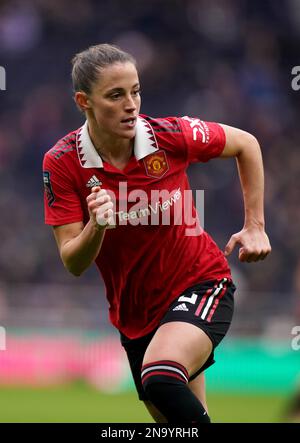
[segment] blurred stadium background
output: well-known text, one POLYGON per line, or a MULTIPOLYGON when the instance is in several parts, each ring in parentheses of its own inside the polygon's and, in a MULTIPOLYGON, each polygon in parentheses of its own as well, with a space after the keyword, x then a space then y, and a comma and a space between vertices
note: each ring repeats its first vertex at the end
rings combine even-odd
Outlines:
MULTIPOLYGON (((134 54, 139 62, 143 94, 142 112, 152 116, 187 115, 240 127, 255 134, 262 146, 266 172, 266 211, 267 229, 273 248, 272 254, 264 263, 243 265, 234 257, 229 258, 237 285, 235 318, 230 332, 216 353, 217 364, 207 371, 208 398, 212 420, 224 422, 275 422, 283 420, 284 409, 299 384, 300 352, 292 349, 292 327, 300 325, 299 144, 300 137, 299 114, 300 93, 291 88, 291 68, 299 64, 300 2, 296 0, 153 0, 149 1, 93 0, 2 0, 0 4, 0 65, 6 69, 7 90, 0 92, 0 325, 6 330, 6 350, 0 350, 0 422, 72 421, 125 422, 152 421, 135 395, 126 359, 116 332, 108 323, 104 288, 94 268, 78 279, 68 274, 60 261, 51 228, 44 226, 43 215, 41 166, 43 154, 64 134, 82 125, 82 119, 73 102, 70 78, 70 59, 77 52, 92 44, 111 41, 134 54)), ((241 229, 243 223, 242 200, 235 164, 231 161, 216 160, 209 164, 192 166, 189 171, 192 188, 205 190, 205 227, 223 249, 231 234, 241 229)))

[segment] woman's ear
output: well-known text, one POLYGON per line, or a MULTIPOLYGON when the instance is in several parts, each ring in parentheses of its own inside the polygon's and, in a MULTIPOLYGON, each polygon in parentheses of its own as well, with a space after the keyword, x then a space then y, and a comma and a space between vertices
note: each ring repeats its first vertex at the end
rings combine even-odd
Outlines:
POLYGON ((75 93, 74 98, 75 101, 80 110, 81 110, 84 112, 91 108, 90 100, 89 99, 86 93, 81 91, 79 91, 75 93))

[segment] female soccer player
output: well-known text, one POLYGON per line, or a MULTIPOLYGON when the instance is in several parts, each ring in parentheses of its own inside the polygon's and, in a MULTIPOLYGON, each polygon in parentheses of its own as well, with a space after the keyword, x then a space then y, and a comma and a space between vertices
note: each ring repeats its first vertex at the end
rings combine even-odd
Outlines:
POLYGON ((74 57, 72 75, 76 103, 87 119, 82 127, 68 134, 46 153, 44 160, 45 212, 46 223, 52 226, 63 264, 73 274, 79 277, 94 261, 98 267, 106 285, 111 323, 120 331, 122 345, 126 350, 139 397, 145 404, 156 421, 191 423, 209 422, 204 389, 204 369, 213 364, 214 350, 228 330, 233 315, 233 296, 235 288, 226 258, 239 243, 239 261, 252 262, 265 259, 271 249, 264 227, 263 193, 264 186, 262 158, 258 142, 252 135, 239 129, 190 117, 153 118, 139 114, 141 101, 139 80, 135 61, 132 56, 112 45, 102 44, 87 49, 74 57), (236 158, 244 200, 245 218, 243 229, 231 237, 223 253, 208 234, 200 228, 185 169, 193 162, 205 162, 215 157, 236 158))

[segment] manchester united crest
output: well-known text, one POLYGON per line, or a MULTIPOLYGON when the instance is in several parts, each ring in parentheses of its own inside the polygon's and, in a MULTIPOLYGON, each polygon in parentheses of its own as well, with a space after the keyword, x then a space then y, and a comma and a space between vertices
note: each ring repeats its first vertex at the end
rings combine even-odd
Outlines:
POLYGON ((144 163, 146 171, 146 174, 151 177, 158 178, 162 177, 169 169, 169 165, 168 164, 166 155, 164 151, 159 151, 157 152, 149 155, 144 159, 144 163))

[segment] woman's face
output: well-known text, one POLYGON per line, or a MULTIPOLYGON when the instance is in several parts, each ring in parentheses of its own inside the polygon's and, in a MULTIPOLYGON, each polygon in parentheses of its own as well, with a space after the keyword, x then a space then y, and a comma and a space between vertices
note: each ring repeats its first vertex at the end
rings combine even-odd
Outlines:
POLYGON ((128 62, 124 63, 115 63, 101 70, 99 74, 98 81, 94 84, 91 92, 88 96, 87 102, 89 105, 88 112, 91 112, 97 124, 98 128, 101 132, 106 134, 130 139, 134 137, 137 117, 139 113, 141 101, 139 80, 136 68, 133 63, 128 62))

